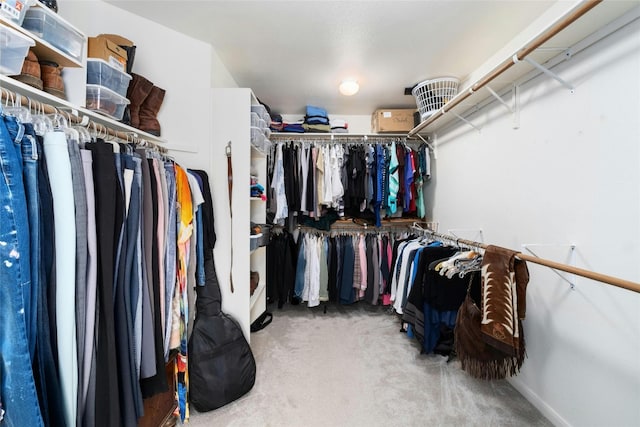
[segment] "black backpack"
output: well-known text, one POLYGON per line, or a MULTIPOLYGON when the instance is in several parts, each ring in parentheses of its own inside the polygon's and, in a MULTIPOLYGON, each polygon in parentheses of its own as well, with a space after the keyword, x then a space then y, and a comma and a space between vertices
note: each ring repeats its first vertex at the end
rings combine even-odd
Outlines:
POLYGON ((237 399, 250 391, 255 382, 256 370, 255 359, 238 323, 231 317, 221 311, 221 294, 212 257, 205 261, 206 282, 204 286, 197 286, 196 315, 192 334, 188 342, 189 368, 190 402, 197 411, 206 412, 219 408, 237 399))

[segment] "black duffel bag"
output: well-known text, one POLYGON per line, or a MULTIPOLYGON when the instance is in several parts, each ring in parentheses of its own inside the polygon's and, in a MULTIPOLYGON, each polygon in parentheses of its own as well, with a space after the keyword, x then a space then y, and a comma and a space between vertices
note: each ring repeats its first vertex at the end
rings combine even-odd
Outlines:
POLYGON ((239 398, 251 390, 255 382, 256 370, 255 360, 250 347, 238 323, 231 317, 221 311, 221 295, 213 259, 207 259, 205 263, 206 282, 204 286, 197 286, 196 315, 192 334, 188 342, 189 365, 189 401, 198 412, 207 412, 223 406, 239 398))

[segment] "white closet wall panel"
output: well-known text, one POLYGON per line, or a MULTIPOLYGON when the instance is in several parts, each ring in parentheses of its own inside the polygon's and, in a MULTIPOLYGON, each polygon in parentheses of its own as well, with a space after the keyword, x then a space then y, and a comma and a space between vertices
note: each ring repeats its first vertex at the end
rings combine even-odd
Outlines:
POLYGON ((162 138, 168 141, 167 147, 181 152, 176 154, 178 160, 195 168, 209 169, 209 152, 199 154, 203 150, 208 150, 210 139, 209 123, 211 118, 209 91, 211 87, 212 71, 212 46, 99 0, 58 0, 60 15, 76 26, 88 36, 95 36, 101 33, 112 33, 119 34, 133 41, 137 46, 133 68, 133 72, 144 76, 157 86, 166 90, 165 98, 158 115, 162 130, 162 138), (191 157, 186 153, 197 153, 191 157))
MULTIPOLYGON (((522 244, 542 244, 531 248, 541 257, 571 263, 569 244, 575 244, 575 266, 639 282, 640 278, 640 83, 640 22, 636 21, 557 67, 553 70, 576 87, 574 94, 544 75, 521 87, 520 129, 512 129, 512 118, 501 105, 494 103, 470 118, 471 122, 483 129, 479 132, 461 123, 437 136, 438 154, 434 172, 435 179, 428 184, 428 192, 435 192, 434 215, 443 233, 452 228, 482 229, 485 241, 526 252, 522 244)), ((520 374, 510 381, 557 425, 594 426, 610 425, 623 426, 640 424, 640 294, 581 278, 566 277, 575 281, 575 291, 548 268, 529 264, 531 279, 527 293, 527 317, 524 325, 528 357, 520 374)))

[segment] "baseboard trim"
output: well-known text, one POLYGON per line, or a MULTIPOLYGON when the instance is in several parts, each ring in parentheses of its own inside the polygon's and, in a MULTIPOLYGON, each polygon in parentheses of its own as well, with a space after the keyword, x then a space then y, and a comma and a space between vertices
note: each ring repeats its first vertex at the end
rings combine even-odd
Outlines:
POLYGON ((533 405, 555 426, 560 427, 572 427, 570 423, 565 419, 530 388, 521 380, 516 377, 508 379, 509 383, 518 391, 533 405))

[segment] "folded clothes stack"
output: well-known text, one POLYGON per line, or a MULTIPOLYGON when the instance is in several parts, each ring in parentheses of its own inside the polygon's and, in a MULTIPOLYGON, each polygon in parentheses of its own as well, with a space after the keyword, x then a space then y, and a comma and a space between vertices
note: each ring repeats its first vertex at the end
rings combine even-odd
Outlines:
POLYGON ((264 200, 267 198, 264 194, 264 187, 260 184, 252 184, 250 188, 251 193, 251 197, 258 198, 260 198, 264 200))
POLYGON ((308 105, 306 107, 306 114, 304 120, 303 127, 306 132, 312 132, 329 133, 331 129, 329 118, 326 110, 322 108, 308 105))
POLYGON ((304 133, 305 131, 303 124, 299 123, 289 123, 283 122, 283 132, 287 132, 304 133))
POLYGON ((275 114, 271 116, 270 130, 276 132, 283 132, 284 130, 285 123, 284 123, 281 115, 279 114, 275 114))
POLYGON ((333 133, 348 133, 348 123, 343 119, 331 119, 330 124, 332 134, 333 133))

